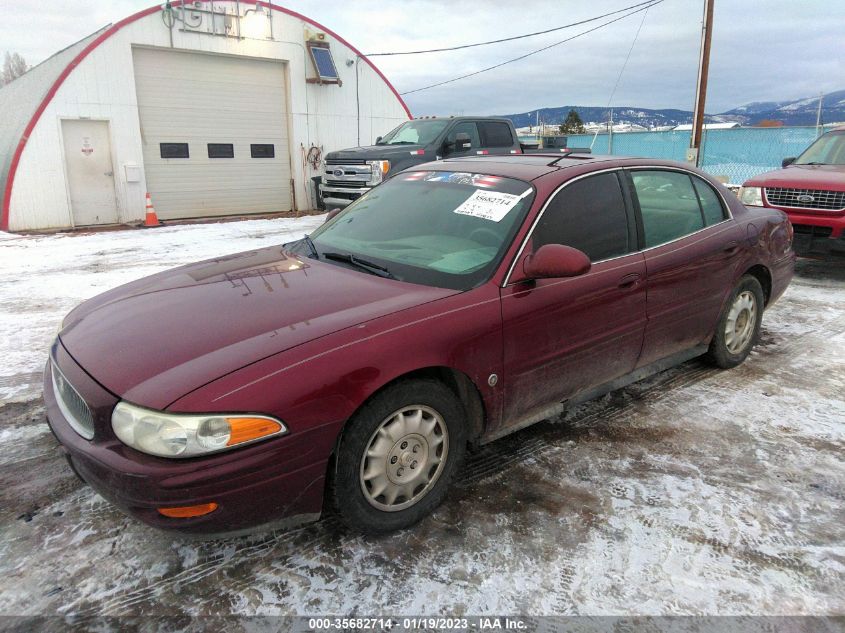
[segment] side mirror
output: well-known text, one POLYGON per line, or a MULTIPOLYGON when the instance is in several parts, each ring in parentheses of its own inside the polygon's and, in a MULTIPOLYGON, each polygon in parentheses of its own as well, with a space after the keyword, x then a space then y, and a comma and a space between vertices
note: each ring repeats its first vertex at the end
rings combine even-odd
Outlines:
POLYGON ((471 140, 468 134, 464 133, 457 133, 454 147, 455 151, 463 151, 471 149, 472 145, 471 140))
POLYGON ((382 136, 378 136, 375 140, 375 144, 378 145, 381 141, 383 137, 382 136))
POLYGON ((328 212, 324 221, 324 224, 328 222, 340 213, 342 209, 340 208, 335 208, 328 212))
POLYGON ((782 168, 785 168, 790 165, 794 163, 797 157, 787 157, 782 160, 782 168))
POLYGON ((560 244, 547 244, 542 246, 533 254, 524 260, 523 271, 528 279, 559 278, 573 277, 583 275, 591 269, 591 263, 589 257, 580 250, 560 244))

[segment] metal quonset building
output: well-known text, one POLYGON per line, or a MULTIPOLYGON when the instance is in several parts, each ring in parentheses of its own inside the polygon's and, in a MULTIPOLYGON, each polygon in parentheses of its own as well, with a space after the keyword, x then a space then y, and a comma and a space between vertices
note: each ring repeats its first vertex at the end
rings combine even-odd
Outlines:
POLYGON ((0 192, 2 199, 0 230, 18 231, 135 222, 144 218, 146 192, 150 192, 160 219, 270 213, 313 208, 311 177, 319 172, 312 165, 317 153, 371 142, 411 116, 406 106, 384 75, 352 45, 315 21, 274 4, 250 0, 175 2, 149 8, 107 27, 60 52, 0 90, 0 192))

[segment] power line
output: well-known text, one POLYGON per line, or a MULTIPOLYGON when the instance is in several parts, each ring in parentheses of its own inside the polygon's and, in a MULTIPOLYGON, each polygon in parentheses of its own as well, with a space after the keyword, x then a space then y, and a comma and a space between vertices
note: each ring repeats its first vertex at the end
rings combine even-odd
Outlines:
POLYGON ((598 20, 639 7, 652 4, 655 0, 648 0, 608 13, 580 21, 549 29, 511 37, 476 43, 443 48, 401 52, 393 52, 371 53, 366 55, 367 57, 409 55, 421 54, 450 51, 506 42, 545 34, 577 26, 598 20))
POLYGON ((624 15, 577 34, 563 40, 533 51, 515 58, 510 59, 495 65, 457 77, 416 89, 399 93, 402 96, 422 91, 454 82, 486 72, 523 59, 568 42, 638 13, 663 2, 665 0, 656 0, 643 7, 639 8, 624 15))

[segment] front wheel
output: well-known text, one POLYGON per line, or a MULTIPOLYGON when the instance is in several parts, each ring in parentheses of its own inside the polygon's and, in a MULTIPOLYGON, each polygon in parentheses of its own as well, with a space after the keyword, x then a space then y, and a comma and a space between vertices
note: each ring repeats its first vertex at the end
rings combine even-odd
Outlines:
POLYGON ((346 524, 356 530, 372 533, 389 532, 413 525, 436 508, 445 496, 451 479, 462 460, 465 451, 466 431, 463 409, 455 395, 442 383, 431 380, 409 380, 391 386, 378 394, 355 414, 343 432, 337 455, 337 466, 332 480, 331 493, 335 509, 346 524))
POLYGON ((708 351, 708 357, 720 368, 733 368, 745 360, 757 341, 761 325, 764 302, 763 290, 758 280, 750 275, 745 275, 740 280, 730 297, 720 318, 708 351))

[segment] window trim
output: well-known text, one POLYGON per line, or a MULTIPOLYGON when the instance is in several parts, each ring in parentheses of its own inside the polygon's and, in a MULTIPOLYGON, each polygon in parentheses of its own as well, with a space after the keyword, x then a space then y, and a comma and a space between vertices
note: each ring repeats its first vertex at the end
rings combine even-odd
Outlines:
MULTIPOLYGON (((723 216, 726 209, 728 217, 717 223, 707 226, 705 220, 699 199, 698 203, 704 224, 702 228, 669 241, 653 246, 645 247, 644 225, 638 198, 630 173, 628 174, 627 183, 631 190, 632 200, 635 206, 640 244, 638 252, 643 253, 674 243, 734 219, 729 205, 721 192, 695 171, 681 167, 667 166, 641 166, 622 167, 627 172, 636 170, 641 171, 665 171, 681 173, 691 176, 696 176, 704 181, 717 193, 723 207, 723 216)), ((694 181, 689 181, 695 193, 694 181)), ((698 201, 698 195, 696 191, 696 198, 698 201)))
MULTIPOLYGON (((680 172, 697 176, 703 178, 696 172, 682 167, 655 165, 624 166, 624 165, 589 172, 574 177, 561 184, 550 194, 537 214, 511 262, 501 286, 503 288, 513 284, 510 280, 514 269, 522 254, 536 227, 552 200, 560 191, 571 184, 589 176, 614 171, 628 172, 634 170, 659 170, 680 172)), ((720 190, 712 186, 719 196, 728 215, 723 221, 703 228, 697 231, 653 247, 642 248, 642 243, 638 242, 638 249, 630 253, 590 263, 593 265, 637 254, 643 254, 655 249, 660 248, 729 222, 734 219, 730 206, 720 190)), ((643 226, 639 213, 639 203, 635 196, 632 196, 632 201, 636 206, 636 220, 638 237, 643 226)), ((626 177, 622 182, 628 186, 632 186, 626 177)))

